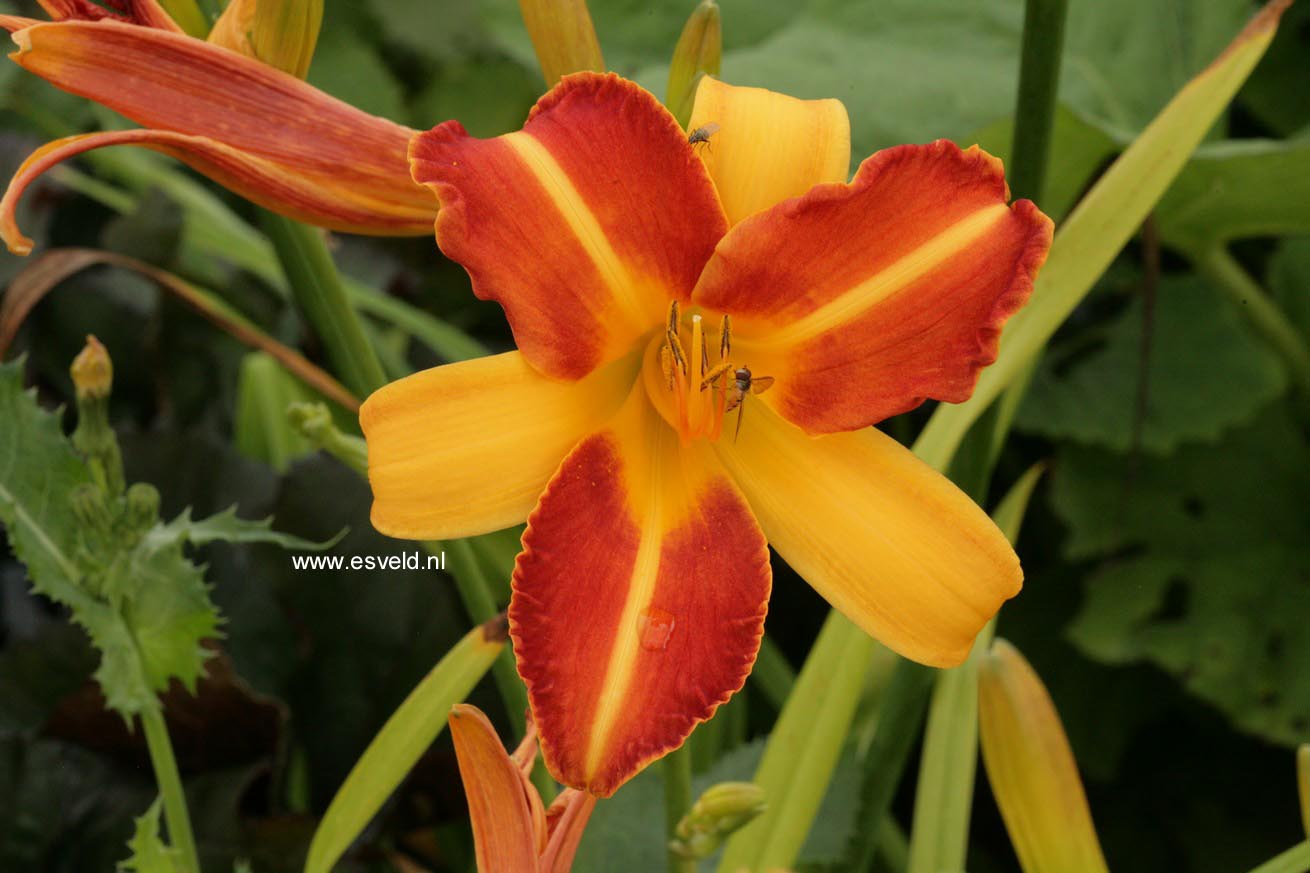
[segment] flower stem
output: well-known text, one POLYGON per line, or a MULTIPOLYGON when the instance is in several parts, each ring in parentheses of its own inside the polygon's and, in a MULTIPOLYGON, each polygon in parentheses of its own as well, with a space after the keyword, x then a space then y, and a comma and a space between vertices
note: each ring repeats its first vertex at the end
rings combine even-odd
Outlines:
MULTIPOLYGON (((692 758, 689 738, 682 746, 667 755, 664 759, 664 777, 666 840, 672 841, 678 824, 690 809, 692 801, 692 758)), ((683 858, 670 848, 668 867, 670 873, 695 873, 697 866, 695 861, 683 858)))
POLYGON ((358 315, 349 303, 344 285, 320 232, 316 229, 270 212, 264 212, 262 223, 281 263, 294 300, 304 316, 322 340, 335 372, 350 389, 360 397, 366 397, 388 381, 375 352, 366 337, 358 315))
POLYGON ((1067 0, 1027 0, 1021 50, 1021 60, 1009 180, 1013 196, 1041 202, 1056 108, 1067 6, 1067 0))
POLYGON ((1302 392, 1310 392, 1310 346, 1281 310, 1225 247, 1218 246, 1203 254, 1189 253, 1198 272, 1226 294, 1243 314, 1252 326, 1276 351, 1283 359, 1293 380, 1302 392))
MULTIPOLYGON (((450 569, 463 604, 473 622, 479 624, 488 621, 499 613, 489 582, 478 561, 472 546, 467 540, 457 539, 438 544, 428 543, 429 551, 444 549, 449 553, 450 569)), ((492 673, 515 735, 522 735, 525 728, 525 715, 528 704, 525 689, 515 667, 511 650, 507 647, 501 652, 492 668, 492 673)))
POLYGON ((162 801, 167 824, 169 844, 180 853, 184 873, 200 873, 199 862, 180 776, 161 709, 148 709, 140 714, 141 723, 162 801))
POLYGON ((762 637, 756 661, 750 676, 752 683, 762 692, 764 697, 779 711, 784 707, 796 680, 796 672, 772 638, 767 635, 762 637))
POLYGON ((1299 844, 1253 869, 1250 873, 1303 873, 1310 870, 1310 840, 1299 844))
POLYGON ((864 760, 864 774, 861 786, 858 820, 863 826, 856 829, 847 850, 851 871, 871 870, 879 844, 878 837, 904 770, 910 752, 917 740, 937 670, 901 658, 896 665, 878 708, 877 730, 864 760))

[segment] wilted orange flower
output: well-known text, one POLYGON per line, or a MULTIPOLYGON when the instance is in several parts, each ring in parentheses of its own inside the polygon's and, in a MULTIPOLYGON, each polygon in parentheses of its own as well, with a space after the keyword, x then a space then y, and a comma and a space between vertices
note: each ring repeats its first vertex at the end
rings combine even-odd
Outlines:
POLYGON ((547 809, 529 777, 535 761, 537 744, 535 729, 529 724, 528 734, 512 756, 507 754, 486 716, 474 706, 461 704, 452 708, 449 724, 468 803, 479 873, 569 873, 585 827, 596 802, 594 796, 566 788, 547 809))
MULTIPOLYGON (((354 108, 287 74, 224 46, 232 29, 220 21, 207 41, 185 35, 155 0, 122 0, 107 7, 85 0, 40 0, 54 22, 0 14, 0 27, 10 32, 19 50, 10 56, 16 63, 64 90, 91 99, 142 125, 144 129, 98 132, 55 140, 33 153, 17 171, 0 204, 0 235, 12 253, 27 254, 33 245, 16 226, 15 211, 22 194, 35 178, 61 161, 96 148, 126 144, 144 146, 173 156, 248 199, 289 216, 337 230, 385 235, 428 233, 437 208, 431 196, 411 181, 405 151, 413 130, 354 108)), ((245 4, 233 3, 228 11, 236 15, 245 4)))
POLYGON ((516 654, 551 771, 565 784, 607 796, 645 764, 676 747, 742 685, 758 650, 771 584, 766 540, 835 607, 897 651, 931 665, 962 661, 977 631, 1022 584, 1018 559, 985 514, 950 482, 870 425, 933 398, 956 402, 968 398, 980 368, 994 360, 1001 323, 1024 302, 1050 244, 1052 225, 1028 200, 1010 204, 999 160, 942 141, 879 151, 847 182, 850 130, 843 106, 703 80, 689 127, 714 130, 697 146, 650 94, 615 75, 571 75, 538 103, 521 132, 479 141, 451 121, 416 137, 409 148, 414 178, 434 189, 441 207, 435 230, 440 249, 467 269, 477 295, 503 305, 520 351, 421 372, 376 392, 363 407, 377 528, 398 537, 444 538, 483 533, 528 519, 509 612, 516 654), (723 419, 744 413, 739 437, 723 419))

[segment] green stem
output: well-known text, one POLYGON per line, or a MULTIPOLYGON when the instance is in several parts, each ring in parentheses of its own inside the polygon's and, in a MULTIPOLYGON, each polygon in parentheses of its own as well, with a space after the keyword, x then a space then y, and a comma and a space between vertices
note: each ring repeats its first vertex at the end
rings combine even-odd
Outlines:
POLYGON ((1310 841, 1306 841, 1286 851, 1253 869, 1250 873, 1305 873, 1310 870, 1310 841))
POLYGON ((180 853, 184 873, 199 873, 200 869, 197 852, 179 772, 163 717, 160 709, 149 709, 140 714, 141 723, 162 801, 170 845, 180 853))
MULTIPOLYGON (((444 548, 448 554, 450 571, 465 609, 475 624, 485 623, 499 613, 491 588, 472 547, 466 540, 458 539, 439 543, 427 543, 427 549, 439 552, 444 548)), ((492 668, 492 674, 516 736, 521 736, 525 728, 525 716, 528 704, 525 687, 518 675, 511 650, 507 646, 498 656, 492 668)))
POLYGON ((765 635, 761 639, 758 655, 750 676, 752 682, 776 710, 781 711, 785 705, 796 680, 796 672, 778 646, 769 636, 765 635))
POLYGON ((374 350, 368 341, 358 315, 349 302, 344 285, 319 230, 270 212, 264 212, 262 223, 281 263, 294 300, 304 316, 321 339, 335 372, 350 389, 361 397, 366 397, 388 381, 374 350))
POLYGON ((876 732, 864 761, 864 774, 861 788, 858 820, 863 825, 855 830, 846 855, 852 862, 849 869, 858 872, 871 870, 878 847, 878 836, 911 751, 917 739, 937 670, 901 658, 897 663, 879 706, 876 732))
MULTIPOLYGON (((690 741, 664 757, 664 773, 666 840, 672 841, 678 824, 690 809, 692 801, 692 763, 690 741)), ((683 858, 670 848, 668 866, 671 873, 695 873, 697 866, 695 861, 683 858)))
POLYGON ((1226 293, 1251 324, 1285 361, 1293 380, 1302 392, 1310 393, 1310 347, 1294 325, 1225 247, 1218 246, 1205 253, 1189 253, 1194 265, 1201 274, 1226 293))
POLYGON ((1009 171, 1009 182, 1014 196, 1041 202, 1055 114, 1067 7, 1067 0, 1027 0, 1021 50, 1021 60, 1015 120, 1015 136, 1009 171))

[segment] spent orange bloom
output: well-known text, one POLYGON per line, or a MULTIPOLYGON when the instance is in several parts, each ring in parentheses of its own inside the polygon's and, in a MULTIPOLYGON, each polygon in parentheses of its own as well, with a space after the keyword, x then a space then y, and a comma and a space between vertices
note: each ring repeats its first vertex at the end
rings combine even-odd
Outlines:
POLYGON ((507 753, 485 715, 474 706, 463 704, 454 706, 448 720, 468 803, 479 873, 569 873, 578 845, 596 801, 594 796, 566 788, 547 809, 529 777, 535 761, 537 744, 535 729, 529 724, 528 734, 512 756, 507 753))
POLYGON ((942 667, 962 661, 979 629, 1022 584, 1019 562, 1003 536, 967 495, 871 425, 932 398, 956 402, 968 398, 981 367, 994 360, 1001 325, 1025 300, 1051 241, 1052 223, 1027 200, 1010 204, 999 160, 945 141, 878 152, 847 182, 850 131, 843 106, 702 80, 689 129, 703 131, 695 144, 652 95, 618 76, 583 73, 567 77, 537 104, 521 132, 481 141, 450 121, 411 141, 413 178, 433 189, 441 206, 435 233, 442 252, 467 268, 475 294, 503 305, 520 351, 428 370, 382 388, 362 407, 377 528, 397 537, 449 539, 529 521, 512 581, 511 632, 547 763, 561 782, 603 796, 681 741, 742 686, 757 653, 772 583, 766 541, 845 616, 904 655, 942 667))
MULTIPOLYGON (((85 0, 40 0, 54 22, 0 14, 0 27, 10 32, 19 49, 10 59, 65 91, 91 99, 142 125, 143 129, 109 131, 65 137, 39 148, 20 166, 0 203, 0 237, 14 254, 28 254, 33 244, 17 228, 15 212, 23 192, 38 176, 61 161, 96 148, 126 144, 146 147, 172 156, 250 200, 288 216, 337 230, 384 235, 429 233, 437 204, 410 177, 405 150, 414 130, 356 109, 287 74, 239 52, 224 18, 206 41, 185 35, 155 0, 121 0, 108 7, 85 0)), ((235 17, 249 4, 232 3, 228 12, 235 17)))

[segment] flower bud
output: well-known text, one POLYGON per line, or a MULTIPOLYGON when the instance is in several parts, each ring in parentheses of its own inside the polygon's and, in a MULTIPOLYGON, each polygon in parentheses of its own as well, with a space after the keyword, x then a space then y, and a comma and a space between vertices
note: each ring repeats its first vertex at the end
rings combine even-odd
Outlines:
POLYGON ((722 49, 722 31, 720 10, 715 0, 703 0, 686 22, 671 59, 665 104, 685 128, 690 117, 697 84, 703 75, 717 75, 720 68, 722 49))
POLYGON ((715 785, 706 790, 677 825, 674 838, 670 842, 670 849, 679 856, 690 859, 706 858, 713 854, 727 837, 762 813, 767 805, 763 789, 753 783, 743 782, 729 782, 715 785))
POLYGON ((1017 650, 1003 639, 997 639, 980 664, 978 693, 980 741, 988 779, 1024 873, 1108 873, 1071 748, 1051 698, 1035 671, 1017 650))
POLYGON ((308 73, 319 34, 323 10, 323 0, 233 0, 219 18, 209 36, 210 42, 227 48, 303 79, 308 73))
POLYGON ((111 391, 113 374, 112 362, 105 347, 92 335, 88 335, 85 347, 73 360, 70 371, 78 399, 103 399, 108 397, 111 391))
POLYGON ((108 529, 110 520, 109 508, 103 491, 94 484, 83 484, 74 489, 69 496, 70 506, 73 516, 81 527, 91 531, 102 531, 108 529))
POLYGON ((125 521, 132 531, 143 531, 153 526, 159 517, 160 495, 155 487, 147 483, 135 483, 127 488, 125 497, 126 501, 125 521))
POLYGON ((552 88, 564 75, 585 70, 604 71, 605 67, 601 50, 585 0, 520 0, 519 6, 526 28, 533 43, 547 86, 552 88))

